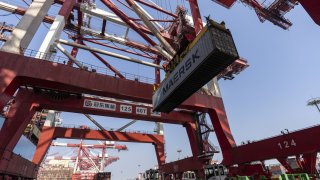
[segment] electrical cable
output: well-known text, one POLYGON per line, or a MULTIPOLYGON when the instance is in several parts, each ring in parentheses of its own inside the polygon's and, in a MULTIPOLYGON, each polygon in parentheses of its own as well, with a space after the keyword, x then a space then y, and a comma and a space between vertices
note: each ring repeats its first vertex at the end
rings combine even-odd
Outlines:
POLYGON ((0 16, 8 16, 13 14, 14 13, 10 13, 6 14, 0 14, 0 16))
POLYGON ((22 0, 26 5, 30 6, 31 5, 24 0, 22 0))
POLYGON ((21 20, 21 18, 20 18, 15 14, 13 13, 17 19, 21 20))

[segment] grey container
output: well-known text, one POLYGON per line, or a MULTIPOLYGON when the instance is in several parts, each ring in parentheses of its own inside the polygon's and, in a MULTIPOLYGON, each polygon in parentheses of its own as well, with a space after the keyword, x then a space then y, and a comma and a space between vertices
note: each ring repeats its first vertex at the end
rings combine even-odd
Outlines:
POLYGON ((230 31, 226 29, 222 25, 212 24, 207 25, 207 30, 203 33, 199 39, 193 46, 183 59, 172 72, 160 85, 158 89, 153 96, 153 110, 159 112, 163 112, 167 113, 170 112, 203 86, 213 78, 239 58, 237 50, 230 31))

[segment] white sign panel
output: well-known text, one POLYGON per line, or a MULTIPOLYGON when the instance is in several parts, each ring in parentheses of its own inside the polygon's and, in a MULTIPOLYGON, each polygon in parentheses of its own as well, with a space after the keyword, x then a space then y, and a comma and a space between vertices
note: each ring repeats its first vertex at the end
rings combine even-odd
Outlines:
POLYGON ((105 101, 100 101, 85 99, 84 102, 84 107, 89 108, 99 109, 104 110, 115 111, 116 109, 116 104, 112 103, 104 102, 105 101))
POLYGON ((145 115, 147 115, 147 108, 141 107, 136 107, 136 114, 145 115))
POLYGON ((130 105, 120 105, 120 112, 131 113, 132 113, 132 106, 130 105))

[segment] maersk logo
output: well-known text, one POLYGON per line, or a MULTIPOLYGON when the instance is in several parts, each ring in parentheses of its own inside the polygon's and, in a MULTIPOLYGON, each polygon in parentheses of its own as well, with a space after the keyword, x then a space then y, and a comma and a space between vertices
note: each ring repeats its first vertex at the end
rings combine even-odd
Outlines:
POLYGON ((190 56, 187 60, 186 59, 184 63, 181 67, 177 66, 179 67, 178 70, 174 70, 174 74, 170 74, 169 78, 166 81, 166 83, 162 89, 162 95, 164 96, 168 91, 172 87, 181 79, 185 78, 185 77, 190 69, 193 69, 193 64, 194 66, 198 58, 199 60, 200 58, 200 57, 198 53, 198 49, 196 49, 196 51, 191 55, 190 56))

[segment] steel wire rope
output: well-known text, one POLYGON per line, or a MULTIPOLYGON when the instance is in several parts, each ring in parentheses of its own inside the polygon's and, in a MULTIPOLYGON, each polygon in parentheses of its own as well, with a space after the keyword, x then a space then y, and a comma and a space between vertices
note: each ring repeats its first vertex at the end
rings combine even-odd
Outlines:
POLYGON ((132 8, 123 2, 119 0, 115 0, 117 1, 124 6, 132 11, 133 11, 132 8))

